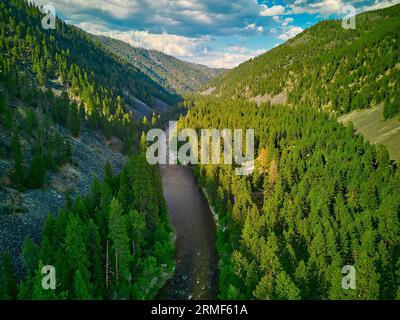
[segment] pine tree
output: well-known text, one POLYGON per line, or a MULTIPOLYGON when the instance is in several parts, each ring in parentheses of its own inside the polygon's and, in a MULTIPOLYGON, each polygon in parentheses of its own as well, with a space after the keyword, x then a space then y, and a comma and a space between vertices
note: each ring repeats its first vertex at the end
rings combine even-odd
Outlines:
POLYGON ((27 177, 26 184, 29 188, 34 189, 39 189, 44 187, 46 172, 46 166, 43 157, 42 149, 39 145, 36 149, 35 154, 32 160, 28 176, 27 177))
POLYGON ((91 300, 92 298, 86 286, 85 282, 82 277, 80 270, 77 270, 75 274, 74 283, 74 299, 81 300, 91 300))
POLYGON ((59 282, 67 284, 66 288, 70 292, 74 292, 74 276, 78 270, 86 288, 91 292, 88 252, 86 245, 87 237, 87 231, 81 219, 76 215, 71 214, 68 218, 66 229, 64 258, 66 263, 65 272, 61 275, 62 277, 59 282))
POLYGON ((23 257, 24 265, 29 274, 33 274, 37 268, 38 267, 39 257, 39 250, 37 246, 33 241, 31 238, 27 237, 24 242, 23 253, 23 257))
POLYGON ((129 285, 131 281, 130 264, 132 260, 130 249, 130 242, 127 233, 126 221, 120 204, 115 198, 111 202, 110 207, 109 230, 109 237, 111 241, 113 250, 114 260, 116 266, 115 275, 115 282, 117 293, 120 297, 128 298, 129 294, 129 285))
POLYGON ((78 108, 76 104, 77 103, 74 103, 70 105, 70 106, 67 119, 67 123, 69 130, 70 128, 71 134, 75 137, 79 137, 80 133, 81 124, 81 120, 78 108))
POLYGON ((145 132, 142 132, 140 142, 140 150, 142 153, 146 153, 148 145, 145 132))
POLYGON ((297 300, 301 299, 300 292, 289 276, 288 276, 286 272, 283 271, 278 273, 276 280, 275 291, 275 298, 279 300, 297 300))
POLYGON ((1 280, 2 285, 3 289, 3 296, 7 299, 16 299, 17 297, 17 281, 16 276, 13 265, 12 265, 10 257, 8 254, 3 254, 2 257, 2 266, 0 275, 1 274, 2 275, 1 280))
POLYGON ((1 114, 4 118, 4 123, 5 127, 7 130, 11 130, 13 125, 13 118, 12 111, 9 105, 6 101, 5 97, 1 94, 0 95, 0 116, 1 114))
POLYGON ((12 175, 12 179, 17 188, 21 193, 24 189, 24 175, 23 164, 21 148, 18 131, 19 130, 15 129, 12 136, 12 144, 11 148, 12 152, 12 155, 14 159, 14 170, 12 175))

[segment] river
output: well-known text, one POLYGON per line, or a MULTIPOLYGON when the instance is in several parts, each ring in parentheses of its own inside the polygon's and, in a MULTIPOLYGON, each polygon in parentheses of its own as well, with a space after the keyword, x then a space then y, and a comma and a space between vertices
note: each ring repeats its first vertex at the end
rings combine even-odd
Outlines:
POLYGON ((207 201, 202 191, 197 184, 192 167, 172 165, 160 165, 159 169, 161 176, 165 199, 168 207, 170 220, 175 232, 175 251, 176 269, 174 274, 161 292, 159 298, 168 300, 205 299, 216 299, 218 287, 218 260, 215 246, 216 236, 216 229, 214 220, 207 201))

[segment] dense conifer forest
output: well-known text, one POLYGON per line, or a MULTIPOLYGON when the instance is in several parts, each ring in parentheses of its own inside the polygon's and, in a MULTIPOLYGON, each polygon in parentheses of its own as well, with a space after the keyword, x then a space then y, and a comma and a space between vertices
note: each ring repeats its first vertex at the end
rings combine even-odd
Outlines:
POLYGON ((104 182, 94 181, 90 194, 86 197, 76 199, 73 203, 69 200, 66 208, 61 210, 56 217, 49 215, 45 228, 42 243, 38 246, 30 239, 26 239, 23 254, 24 266, 27 276, 18 286, 8 256, 3 257, 2 267, 3 273, 0 289, 0 299, 44 300, 63 299, 150 299, 154 298, 174 269, 172 234, 168 219, 158 174, 155 168, 147 164, 144 155, 137 155, 130 158, 120 175, 114 175, 110 166, 106 165, 104 182), (45 291, 42 287, 42 269, 43 265, 53 265, 57 271, 57 289, 45 291))
POLYGON ((233 167, 229 165, 200 165, 195 169, 200 183, 206 190, 218 218, 218 235, 217 246, 221 261, 220 272, 220 299, 400 299, 400 175, 396 163, 390 160, 386 148, 382 146, 372 146, 353 130, 352 126, 345 128, 331 115, 305 105, 295 107, 262 105, 242 99, 232 100, 210 97, 197 97, 191 101, 187 101, 188 113, 179 126, 198 129, 207 128, 254 128, 257 154, 255 172, 249 176, 237 176, 233 167), (353 265, 357 271, 357 290, 342 290, 342 266, 353 265))

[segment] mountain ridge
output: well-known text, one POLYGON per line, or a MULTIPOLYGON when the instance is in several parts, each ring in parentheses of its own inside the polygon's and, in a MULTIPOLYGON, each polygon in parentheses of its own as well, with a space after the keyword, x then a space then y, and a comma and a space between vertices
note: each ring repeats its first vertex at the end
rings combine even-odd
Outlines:
POLYGON ((123 59, 143 72, 151 78, 170 89, 175 91, 180 94, 191 93, 198 91, 203 84, 220 74, 226 72, 226 69, 211 68, 207 66, 182 60, 172 56, 153 49, 148 49, 133 46, 128 43, 121 40, 102 35, 96 36, 99 40, 109 51, 123 59))

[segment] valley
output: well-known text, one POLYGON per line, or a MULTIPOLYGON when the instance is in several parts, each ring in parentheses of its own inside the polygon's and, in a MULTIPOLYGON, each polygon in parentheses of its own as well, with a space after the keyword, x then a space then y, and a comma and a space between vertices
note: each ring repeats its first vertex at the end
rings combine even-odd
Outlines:
MULTIPOLYGON (((161 52, 132 46, 119 40, 89 33, 57 17, 55 30, 40 29, 42 13, 35 5, 23 0, 9 0, 0 4, 0 300, 400 300, 400 95, 400 4, 357 15, 358 29, 343 29, 339 20, 321 20, 279 45, 228 70, 191 63, 161 52), (255 165, 246 175, 237 175, 234 165, 207 163, 184 166, 179 164, 151 165, 146 156, 150 143, 145 136, 151 129, 164 128, 168 121, 178 119, 178 128, 201 132, 205 129, 254 129, 255 165), (43 290, 43 266, 53 266, 58 271, 55 290, 43 290), (342 287, 343 267, 351 266, 357 271, 357 286, 350 291, 342 287)), ((208 47, 201 47, 206 38, 176 38, 208 55, 208 47)), ((254 24, 242 31, 265 32, 254 24)), ((206 140, 196 151, 210 147, 206 140)), ((148 32, 137 31, 134 35, 149 36, 148 32)), ((247 50, 229 46, 243 55, 247 50)))

